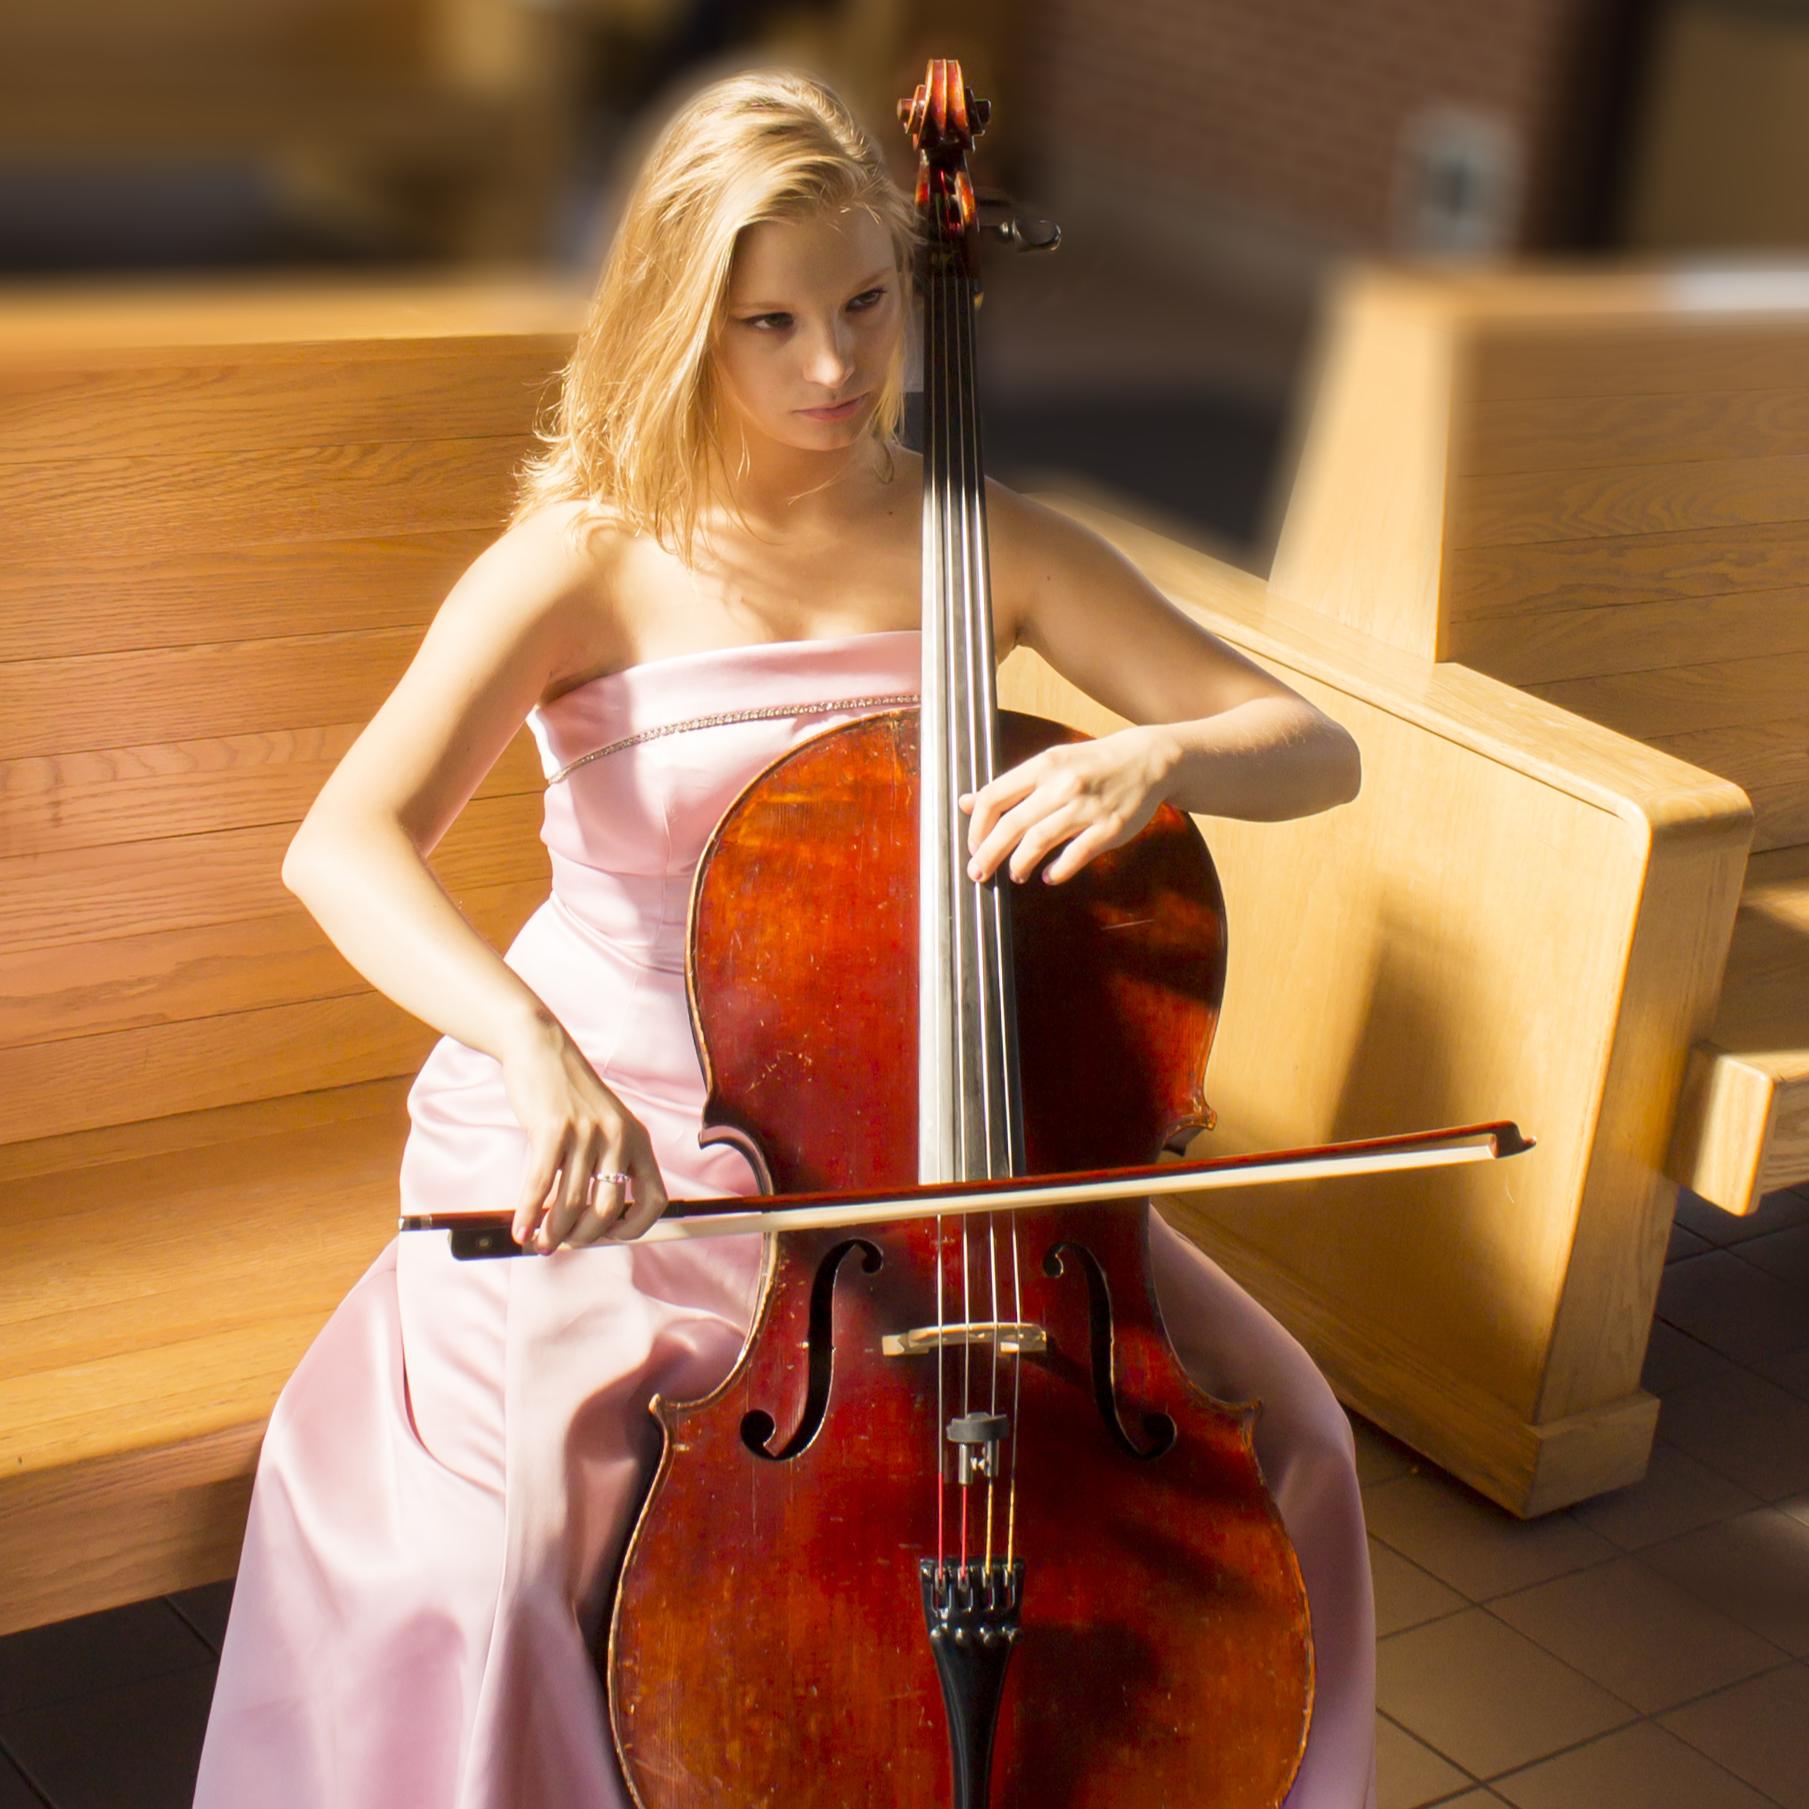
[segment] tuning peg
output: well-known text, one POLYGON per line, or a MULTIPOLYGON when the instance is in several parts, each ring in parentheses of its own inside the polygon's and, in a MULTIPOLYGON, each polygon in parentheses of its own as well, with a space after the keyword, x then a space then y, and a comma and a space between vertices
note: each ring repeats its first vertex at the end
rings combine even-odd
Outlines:
POLYGON ((1061 241, 1061 229, 1058 223, 1044 219, 1033 219, 1014 216, 1006 220, 988 224, 983 229, 1020 252, 1047 252, 1057 249, 1061 241))
POLYGON ((1061 227, 1054 221, 1016 215, 1014 198, 1007 192, 996 188, 976 186, 974 191, 980 231, 1009 245, 1019 251, 1049 251, 1057 248, 1061 238, 1061 227))

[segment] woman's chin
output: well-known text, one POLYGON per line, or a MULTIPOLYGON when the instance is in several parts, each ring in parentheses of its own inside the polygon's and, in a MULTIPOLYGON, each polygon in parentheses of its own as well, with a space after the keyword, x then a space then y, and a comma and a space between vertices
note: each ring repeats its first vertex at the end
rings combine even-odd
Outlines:
POLYGON ((845 448, 864 436, 868 429, 870 418, 868 411, 863 408, 844 420, 815 420, 808 417, 799 417, 785 437, 785 443, 801 451, 825 451, 845 448))

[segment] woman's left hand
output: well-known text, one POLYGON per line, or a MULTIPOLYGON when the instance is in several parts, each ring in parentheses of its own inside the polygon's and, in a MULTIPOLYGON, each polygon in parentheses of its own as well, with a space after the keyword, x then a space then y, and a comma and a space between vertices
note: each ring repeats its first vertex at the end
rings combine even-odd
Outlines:
POLYGON ((1068 843, 1043 871, 1043 880, 1059 884, 1103 851, 1127 842, 1150 820, 1164 796, 1164 783, 1173 763, 1157 727, 1135 726, 1093 739, 1051 746, 998 776, 977 793, 962 793, 958 805, 971 814, 968 837, 970 877, 984 881, 1005 863, 1014 882, 1026 880, 1053 847, 1068 843))

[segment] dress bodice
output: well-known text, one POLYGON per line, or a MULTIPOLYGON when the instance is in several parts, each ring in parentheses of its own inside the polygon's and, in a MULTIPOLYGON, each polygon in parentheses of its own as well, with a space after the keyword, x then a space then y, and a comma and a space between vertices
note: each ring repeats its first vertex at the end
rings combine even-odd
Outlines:
POLYGON ((583 928, 641 964, 682 972, 689 885, 708 838, 723 813, 753 776, 800 741, 855 716, 917 700, 920 674, 920 633, 911 629, 735 646, 656 659, 587 681, 528 713, 547 783, 541 838, 550 853, 553 900, 583 928))

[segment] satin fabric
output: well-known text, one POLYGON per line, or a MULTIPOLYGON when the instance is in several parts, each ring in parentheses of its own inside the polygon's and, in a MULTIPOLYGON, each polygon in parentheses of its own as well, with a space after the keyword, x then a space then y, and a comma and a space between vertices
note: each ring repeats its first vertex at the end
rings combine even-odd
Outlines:
MULTIPOLYGON (((277 1399, 263 1444, 197 1782, 197 1809, 627 1809, 591 1648, 607 1620, 609 1584, 659 1452, 649 1397, 696 1398, 717 1385, 739 1353, 758 1287, 758 1239, 557 1251, 550 1256, 458 1263, 442 1231, 393 1236, 321 1329, 277 1399)), ((753 1192, 753 1173, 732 1149, 696 1144, 704 1089, 685 1004, 683 961, 690 882, 710 830, 747 779, 796 742, 917 688, 920 642, 914 630, 713 650, 653 661, 584 684, 529 714, 548 783, 543 824, 553 887, 503 957, 558 1016, 604 1080, 648 1128, 671 1194, 753 1192), (710 725, 695 718, 752 709, 764 716, 710 725), (589 761, 582 757, 630 735, 646 737, 589 761)), ((1318 1691, 1307 1751, 1288 1809, 1374 1809, 1373 1608, 1349 1422, 1311 1361, 1289 1334, 1187 1240, 1152 1218, 1157 1293, 1183 1363, 1213 1393, 1264 1402, 1256 1449, 1301 1562, 1313 1623, 1318 1691)), ((443 1036, 413 1082, 400 1175, 401 1212, 514 1209, 528 1153, 494 1058, 443 1036)))

